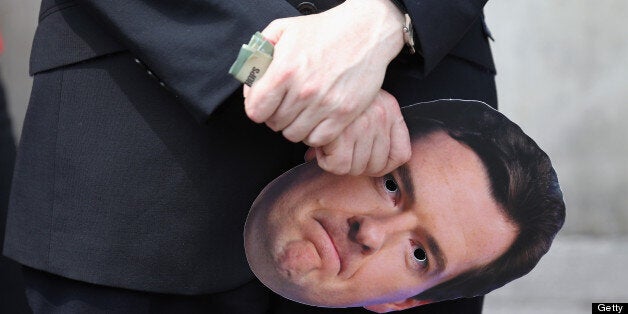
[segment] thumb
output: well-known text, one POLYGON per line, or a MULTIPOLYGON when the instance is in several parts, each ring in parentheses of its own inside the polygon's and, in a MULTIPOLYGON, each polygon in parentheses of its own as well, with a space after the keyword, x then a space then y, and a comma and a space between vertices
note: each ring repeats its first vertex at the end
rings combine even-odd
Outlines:
POLYGON ((309 147, 306 152, 304 156, 305 163, 313 160, 316 159, 317 155, 317 151, 318 149, 313 147, 309 147))

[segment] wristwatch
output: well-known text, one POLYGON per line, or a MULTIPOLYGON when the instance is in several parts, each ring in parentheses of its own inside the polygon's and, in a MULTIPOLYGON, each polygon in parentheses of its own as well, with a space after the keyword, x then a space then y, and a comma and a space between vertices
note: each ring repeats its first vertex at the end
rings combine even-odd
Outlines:
POLYGON ((414 38, 414 33, 411 19, 407 9, 404 3, 400 0, 391 0, 404 15, 405 19, 405 22, 402 29, 405 44, 408 46, 410 54, 414 54, 416 52, 414 38))

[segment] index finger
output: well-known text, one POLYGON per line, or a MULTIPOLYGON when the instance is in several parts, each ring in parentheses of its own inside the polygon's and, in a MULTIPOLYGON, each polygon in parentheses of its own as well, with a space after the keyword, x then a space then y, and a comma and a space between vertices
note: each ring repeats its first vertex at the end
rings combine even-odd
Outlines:
POLYGON ((282 102, 287 91, 286 80, 287 73, 282 73, 281 68, 276 61, 271 63, 264 76, 257 80, 253 86, 249 89, 245 99, 245 110, 248 117, 256 123, 262 123, 272 116, 282 102))

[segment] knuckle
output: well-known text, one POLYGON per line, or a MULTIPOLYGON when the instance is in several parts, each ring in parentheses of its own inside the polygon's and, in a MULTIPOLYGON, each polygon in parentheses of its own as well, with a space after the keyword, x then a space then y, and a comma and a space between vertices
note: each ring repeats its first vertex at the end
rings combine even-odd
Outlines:
MULTIPOLYGON (((385 170, 383 165, 379 164, 377 165, 371 165, 365 170, 364 174, 368 175, 372 175, 379 176, 379 174, 381 174, 383 170, 385 170)), ((385 174, 387 173, 382 173, 385 174)))
POLYGON ((313 85, 314 84, 308 84, 304 86, 303 86, 299 92, 298 93, 297 97, 297 101, 308 101, 315 98, 317 96, 319 89, 318 87, 313 85))
POLYGON ((329 155, 325 158, 326 160, 321 167, 325 170, 331 173, 338 175, 345 175, 349 173, 351 169, 351 156, 346 156, 348 155, 340 153, 336 154, 329 155))
POLYGON ((409 161, 411 157, 411 153, 412 153, 409 147, 403 147, 391 153, 390 159, 392 164, 396 167, 400 165, 409 161))
POLYGON ((261 115, 260 110, 258 110, 257 106, 251 105, 248 102, 245 106, 245 111, 248 118, 257 123, 259 123, 263 122, 262 119, 261 115))
POLYGON ((334 140, 336 135, 331 132, 332 131, 324 130, 326 131, 321 131, 311 135, 307 137, 306 144, 307 144, 313 147, 320 147, 328 144, 334 140))
POLYGON ((319 109, 320 110, 324 112, 333 112, 337 103, 336 97, 330 94, 326 94, 323 98, 318 105, 319 109))
POLYGON ((277 76, 277 85, 283 85, 287 83, 288 82, 290 82, 295 75, 297 71, 294 67, 290 66, 279 69, 277 76))
POLYGON ((284 129, 282 132, 282 134, 285 138, 294 143, 297 143, 302 141, 303 140, 303 136, 296 130, 292 129, 284 129))
POLYGON ((357 105, 355 103, 351 102, 341 102, 335 107, 334 114, 337 118, 342 119, 346 119, 354 114, 357 109, 357 105))
POLYGON ((392 95, 388 93, 382 93, 381 96, 381 102, 378 102, 383 106, 394 106, 398 107, 398 103, 395 97, 392 95))
POLYGON ((344 118, 348 115, 353 114, 355 103, 345 100, 342 95, 338 95, 334 92, 330 92, 325 95, 323 99, 319 105, 321 109, 329 114, 329 117, 337 119, 338 118, 344 118))
POLYGON ((271 29, 276 27, 281 24, 281 19, 276 19, 272 21, 266 26, 266 28, 262 31, 265 32, 269 29, 271 29))
POLYGON ((361 132, 363 132, 368 129, 371 125, 371 121, 366 116, 362 115, 355 120, 355 126, 354 130, 359 134, 361 132))
POLYGON ((266 38, 269 34, 269 32, 274 31, 278 29, 282 29, 284 24, 287 22, 287 18, 281 18, 271 21, 262 31, 262 33, 266 38))
POLYGON ((361 115, 354 119, 343 131, 343 135, 349 138, 355 139, 359 137, 373 137, 374 135, 372 131, 375 131, 370 129, 371 124, 367 116, 361 115))
POLYGON ((348 163, 340 163, 342 164, 332 165, 331 165, 329 170, 327 171, 337 175, 345 175, 349 174, 350 170, 350 164, 348 163))
POLYGON ((388 115, 388 111, 386 107, 382 106, 374 106, 372 112, 371 110, 373 120, 377 123, 385 123, 387 120, 388 115))
POLYGON ((371 156, 371 157, 366 168, 366 171, 370 173, 375 173, 381 171, 386 165, 388 156, 381 155, 377 155, 375 156, 371 156))
POLYGON ((401 163, 403 163, 407 162, 411 159, 412 155, 412 149, 411 144, 409 138, 406 137, 402 142, 398 150, 399 152, 399 159, 401 163))
POLYGON ((412 153, 410 145, 406 146, 402 149, 401 157, 401 161, 404 163, 407 162, 411 159, 412 153))
POLYGON ((360 166, 356 166, 352 167, 349 173, 351 175, 356 176, 360 175, 364 173, 366 169, 365 165, 358 165, 360 166))
POLYGON ((303 139, 303 143, 308 146, 312 148, 316 148, 321 147, 321 145, 317 145, 313 143, 309 140, 309 137, 305 137, 307 138, 303 139))
POLYGON ((282 130, 279 123, 274 119, 270 119, 265 122, 265 123, 269 128, 276 132, 282 130))

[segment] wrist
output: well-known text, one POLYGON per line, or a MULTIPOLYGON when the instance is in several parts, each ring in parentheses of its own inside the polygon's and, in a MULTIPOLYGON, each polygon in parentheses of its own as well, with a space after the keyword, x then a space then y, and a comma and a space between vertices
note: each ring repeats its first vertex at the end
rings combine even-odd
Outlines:
POLYGON ((414 37, 414 31, 412 21, 406 6, 405 5, 402 0, 390 0, 398 9, 404 16, 404 21, 402 29, 403 33, 404 42, 408 48, 409 54, 414 54, 416 51, 414 37))
POLYGON ((388 0, 391 2, 404 14, 408 13, 407 8, 406 8, 404 3, 400 0, 388 0))
POLYGON ((363 19, 366 25, 361 30, 362 36, 367 36, 372 38, 383 51, 386 55, 389 62, 398 55, 404 46, 403 27, 405 20, 404 13, 390 0, 348 0, 344 3, 346 7, 354 17, 363 19))

